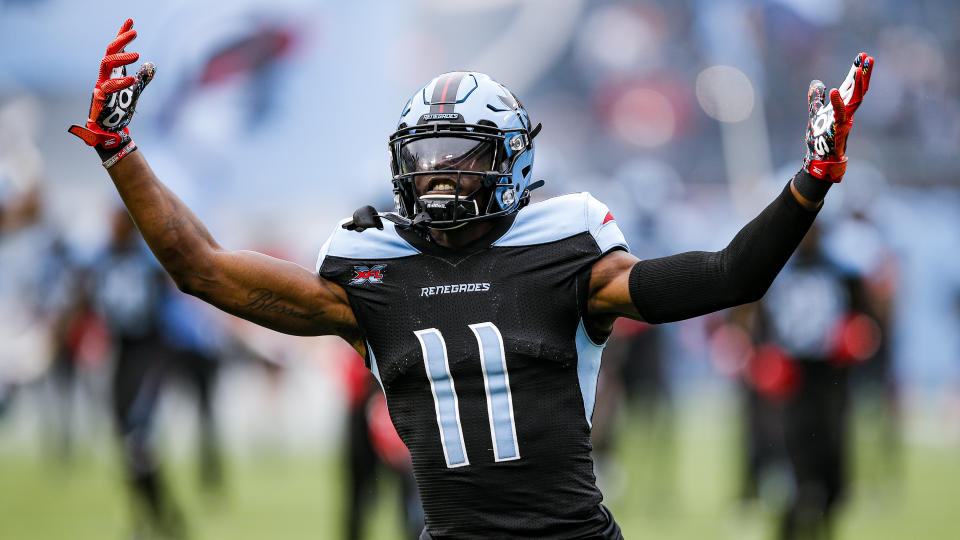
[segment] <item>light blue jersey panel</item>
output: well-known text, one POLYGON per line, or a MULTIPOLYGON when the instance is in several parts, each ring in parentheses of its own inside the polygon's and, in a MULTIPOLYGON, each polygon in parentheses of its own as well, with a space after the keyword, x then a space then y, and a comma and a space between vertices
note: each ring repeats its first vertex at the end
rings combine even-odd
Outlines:
POLYGON ((628 245, 616 222, 605 205, 586 192, 582 192, 555 197, 526 207, 519 211, 511 228, 492 245, 504 247, 511 247, 541 244, 564 239, 589 231, 603 254, 618 247, 629 251, 628 245))
POLYGON ((601 363, 601 359, 605 344, 595 344, 588 335, 581 319, 576 335, 575 341, 578 359, 577 369, 578 379, 583 401, 585 416, 588 426, 592 427, 592 418, 596 399, 597 385, 601 363))
POLYGON ((369 342, 367 340, 366 345, 369 358, 368 360, 369 368, 371 372, 374 376, 378 383, 381 389, 385 393, 385 389, 383 384, 374 352, 369 342))
POLYGON ((347 218, 339 222, 334 231, 321 247, 315 269, 319 273, 324 260, 328 255, 337 257, 372 260, 404 257, 421 253, 398 235, 394 224, 388 221, 383 220, 384 230, 370 229, 360 232, 343 230, 342 225, 351 220, 347 218))

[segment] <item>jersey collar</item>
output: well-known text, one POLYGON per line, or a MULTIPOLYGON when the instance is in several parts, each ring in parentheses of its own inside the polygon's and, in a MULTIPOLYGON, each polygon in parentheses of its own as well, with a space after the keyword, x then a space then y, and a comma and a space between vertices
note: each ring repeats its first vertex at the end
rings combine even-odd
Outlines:
POLYGON ((437 244, 429 237, 429 233, 411 228, 405 229, 396 228, 398 235, 424 254, 435 256, 455 263, 473 254, 488 248, 509 230, 517 215, 517 211, 495 220, 492 228, 478 239, 464 246, 456 248, 443 247, 437 244))

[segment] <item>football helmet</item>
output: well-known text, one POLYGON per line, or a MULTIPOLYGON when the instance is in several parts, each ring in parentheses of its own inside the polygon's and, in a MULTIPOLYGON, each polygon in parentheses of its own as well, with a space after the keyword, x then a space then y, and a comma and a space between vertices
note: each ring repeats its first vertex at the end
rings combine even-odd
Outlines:
POLYGON ((527 111, 507 88, 483 73, 458 71, 438 75, 416 92, 403 108, 397 129, 388 139, 392 162, 394 202, 399 216, 383 216, 402 225, 423 225, 438 229, 452 229, 473 221, 492 219, 515 212, 529 202, 529 192, 543 182, 530 183, 535 148, 533 141, 541 126, 532 127, 527 111), (416 180, 425 176, 432 178, 430 192, 417 193, 416 180), (462 181, 468 177, 479 181, 479 188, 467 193, 462 181))

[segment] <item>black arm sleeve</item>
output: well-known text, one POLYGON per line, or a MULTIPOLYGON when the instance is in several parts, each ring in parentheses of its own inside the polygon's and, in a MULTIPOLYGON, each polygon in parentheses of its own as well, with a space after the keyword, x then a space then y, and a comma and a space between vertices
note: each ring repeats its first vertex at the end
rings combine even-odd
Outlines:
MULTIPOLYGON (((808 211, 799 204, 792 194, 789 182, 782 193, 755 218, 740 230, 727 247, 718 252, 689 252, 661 258, 640 261, 630 270, 629 287, 632 301, 643 318, 649 323, 664 323, 690 318, 726 308, 759 300, 792 254, 812 224, 818 211, 808 211)), ((809 175, 804 170, 796 176, 809 175)))

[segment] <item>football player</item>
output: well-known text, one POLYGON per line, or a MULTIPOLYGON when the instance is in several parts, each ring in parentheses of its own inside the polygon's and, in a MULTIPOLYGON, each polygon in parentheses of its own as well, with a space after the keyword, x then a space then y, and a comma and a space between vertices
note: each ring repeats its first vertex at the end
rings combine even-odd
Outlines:
POLYGON ((114 425, 120 444, 119 457, 122 461, 132 505, 132 536, 149 535, 152 531, 174 538, 185 537, 185 523, 164 469, 153 433, 162 394, 176 357, 165 336, 168 332, 163 323, 163 307, 176 292, 138 237, 134 225, 121 207, 114 210, 109 243, 96 255, 96 262, 90 269, 89 292, 94 308, 105 324, 110 337, 114 360, 112 368, 111 401, 114 425))
POLYGON ((422 538, 557 537, 576 538, 621 538, 621 533, 595 485, 589 442, 596 381, 605 340, 618 316, 663 324, 759 299, 809 228, 829 187, 844 176, 846 138, 868 83, 874 60, 861 52, 840 89, 828 93, 818 80, 810 86, 807 149, 803 167, 773 202, 739 232, 725 249, 717 252, 691 252, 643 262, 634 257, 607 206, 583 192, 529 204, 535 138, 539 129, 509 89, 476 71, 441 74, 416 91, 403 108, 396 132, 389 138, 396 212, 380 215, 367 206, 339 226, 322 247, 315 271, 255 252, 223 249, 196 216, 155 176, 127 131, 138 98, 156 70, 146 63, 131 77, 121 70, 139 57, 123 50, 136 35, 128 19, 103 58, 87 123, 69 130, 96 149, 145 240, 180 288, 230 313, 281 332, 299 335, 337 334, 358 350, 384 390, 392 421, 410 451, 427 521, 422 538))

